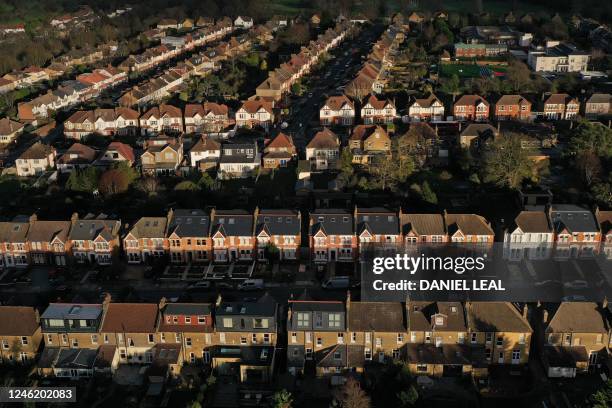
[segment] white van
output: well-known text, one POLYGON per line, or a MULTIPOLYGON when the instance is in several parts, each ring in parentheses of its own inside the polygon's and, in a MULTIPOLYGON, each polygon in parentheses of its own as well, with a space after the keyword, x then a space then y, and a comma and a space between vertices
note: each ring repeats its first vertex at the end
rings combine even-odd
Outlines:
POLYGON ((344 289, 349 288, 350 282, 349 277, 347 276, 337 276, 329 279, 322 283, 322 287, 326 289, 344 289))
POLYGON ((264 289, 264 283, 263 279, 247 279, 238 285, 238 290, 246 291, 253 290, 259 290, 264 289))

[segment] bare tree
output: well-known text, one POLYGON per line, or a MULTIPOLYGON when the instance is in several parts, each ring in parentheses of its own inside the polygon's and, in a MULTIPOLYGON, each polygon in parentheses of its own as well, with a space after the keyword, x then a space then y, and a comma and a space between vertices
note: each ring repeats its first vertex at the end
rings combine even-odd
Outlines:
POLYGON ((345 408, 367 408, 371 407, 371 401, 367 394, 362 390, 358 381, 352 378, 349 378, 346 383, 335 395, 335 400, 340 407, 345 408))

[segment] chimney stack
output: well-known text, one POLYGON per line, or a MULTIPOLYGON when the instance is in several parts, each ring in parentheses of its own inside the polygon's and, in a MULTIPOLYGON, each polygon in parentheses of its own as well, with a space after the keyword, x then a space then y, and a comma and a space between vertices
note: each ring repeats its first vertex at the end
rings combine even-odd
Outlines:
POLYGON ((523 308, 523 312, 522 314, 523 316, 527 321, 528 317, 529 309, 528 304, 525 304, 523 308))
POLYGON ((543 320, 542 318, 543 323, 548 323, 548 312, 547 310, 543 310, 543 320))
POLYGON ((162 297, 159 302, 159 306, 158 306, 160 311, 166 306, 167 302, 167 301, 166 297, 162 297))

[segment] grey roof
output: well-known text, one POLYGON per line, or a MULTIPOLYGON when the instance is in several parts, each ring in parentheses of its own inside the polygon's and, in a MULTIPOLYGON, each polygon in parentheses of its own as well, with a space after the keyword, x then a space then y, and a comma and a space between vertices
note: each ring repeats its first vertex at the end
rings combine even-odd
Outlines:
POLYGON ((59 303, 52 303, 47 308, 42 315, 41 318, 46 319, 56 319, 95 320, 99 318, 103 309, 101 304, 81 304, 59 303))
POLYGON ((311 301, 293 300, 295 301, 290 301, 290 305, 293 312, 302 311, 312 312, 315 311, 340 312, 345 312, 345 306, 343 302, 339 301, 311 301))
POLYGON ((180 237, 209 237, 210 220, 210 216, 202 210, 198 209, 178 209, 173 211, 171 218, 170 217, 167 235, 169 236, 174 233, 180 237))
POLYGON ((175 303, 170 303, 172 304, 167 304, 163 310, 163 313, 169 315, 185 315, 189 316, 200 315, 207 315, 211 314, 212 308, 210 304, 206 303, 193 304, 175 303))
POLYGON ((252 366, 269 366, 272 362, 274 355, 274 346, 216 346, 212 348, 212 358, 239 358, 240 365, 241 364, 252 366))
POLYGON ((612 95, 608 94, 598 93, 594 93, 587 101, 587 103, 610 103, 612 100, 612 95))
POLYGON ((219 231, 226 236, 251 236, 253 232, 253 215, 247 211, 241 210, 217 210, 214 215, 212 221, 213 228, 212 226, 211 237, 219 231))
POLYGON ((353 216, 352 214, 345 210, 321 209, 310 213, 311 227, 310 235, 315 235, 319 230, 323 230, 328 235, 354 235, 353 216))
POLYGON ((119 220, 97 219, 78 219, 73 221, 69 235, 71 240, 93 240, 100 235, 108 241, 116 237, 119 231, 121 224, 119 220))
POLYGON ((298 211, 294 210, 281 210, 261 210, 258 215, 256 221, 256 235, 259 235, 262 231, 266 231, 270 235, 299 235, 301 230, 301 224, 298 211))
POLYGON ((553 205, 551 209, 551 215, 550 217, 556 232, 561 232, 565 227, 570 233, 579 232, 598 232, 599 228, 592 212, 580 206, 564 204, 565 205, 553 205))
POLYGON ((215 314, 219 316, 223 315, 228 316, 244 315, 255 316, 269 316, 274 317, 277 309, 277 302, 272 297, 265 293, 257 302, 222 302, 215 308, 215 314))
POLYGON ((68 348, 46 347, 40 359, 38 366, 42 368, 63 368, 67 369, 71 368, 76 369, 92 369, 96 360, 98 352, 96 349, 72 348, 68 348))
POLYGON ((466 325, 463 306, 460 302, 409 302, 407 306, 407 322, 409 331, 430 331, 434 329, 438 331, 466 331, 466 325), (444 326, 436 326, 434 319, 436 315, 443 315, 447 317, 444 326))
POLYGON ((370 233, 380 235, 395 235, 399 234, 399 218, 396 212, 383 208, 358 208, 356 215, 356 228, 357 234, 361 234, 364 230, 368 230, 370 233))

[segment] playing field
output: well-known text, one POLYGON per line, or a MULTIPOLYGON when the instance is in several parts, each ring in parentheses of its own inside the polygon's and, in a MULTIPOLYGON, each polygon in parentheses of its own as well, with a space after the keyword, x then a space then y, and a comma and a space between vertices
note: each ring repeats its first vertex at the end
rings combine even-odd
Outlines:
POLYGON ((500 73, 497 75, 503 75, 507 69, 505 66, 491 65, 484 66, 472 64, 446 64, 444 65, 440 65, 440 75, 443 77, 449 77, 455 74, 461 79, 482 77, 490 76, 491 74, 500 73))

